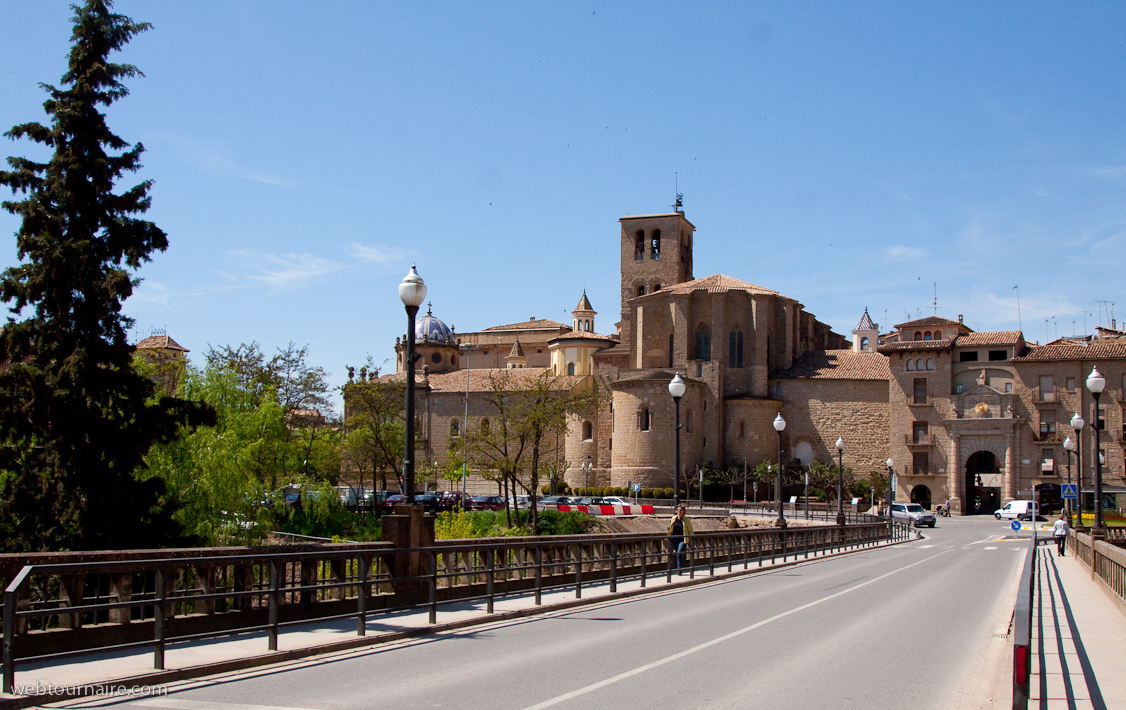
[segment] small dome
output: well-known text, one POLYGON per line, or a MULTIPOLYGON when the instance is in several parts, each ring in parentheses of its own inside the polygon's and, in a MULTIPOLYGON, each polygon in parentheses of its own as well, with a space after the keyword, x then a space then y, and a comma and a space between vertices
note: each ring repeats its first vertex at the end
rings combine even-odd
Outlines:
POLYGON ((426 315, 415 322, 415 336, 416 342, 426 342, 453 343, 455 339, 450 328, 445 325, 442 321, 432 315, 431 309, 428 303, 428 310, 426 315))

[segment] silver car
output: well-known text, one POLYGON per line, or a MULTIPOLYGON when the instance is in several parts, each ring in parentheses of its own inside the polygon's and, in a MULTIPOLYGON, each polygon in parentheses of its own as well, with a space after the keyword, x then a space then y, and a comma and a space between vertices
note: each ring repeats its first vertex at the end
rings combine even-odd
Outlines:
POLYGON ((911 523, 916 527, 920 527, 925 526, 934 528, 936 524, 936 517, 931 513, 925 510, 920 504, 914 503, 893 503, 892 508, 892 514, 894 519, 903 520, 911 523))

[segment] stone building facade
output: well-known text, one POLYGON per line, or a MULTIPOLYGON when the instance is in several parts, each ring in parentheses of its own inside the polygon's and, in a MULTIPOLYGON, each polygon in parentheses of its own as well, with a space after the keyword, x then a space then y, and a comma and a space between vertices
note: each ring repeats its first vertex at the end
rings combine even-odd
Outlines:
MULTIPOLYGON (((595 311, 583 292, 570 325, 535 319, 458 335, 429 312, 417 322, 415 340, 425 368, 418 381, 427 460, 438 461, 468 419, 488 416, 483 401, 491 373, 514 366, 527 378, 550 371, 564 390, 584 383, 604 388, 610 394, 602 410, 575 420, 554 453, 569 465, 565 478, 573 486, 641 484, 642 488, 673 485, 675 412, 667 383, 679 372, 688 387, 680 403, 681 470, 782 460, 783 464, 808 466, 815 459, 835 464, 837 438, 844 439, 843 462, 859 476, 886 470, 889 457, 897 482, 897 499, 911 499, 928 506, 949 502, 956 513, 991 512, 1001 503, 1067 482, 1063 444, 1073 412, 1081 412, 1088 424, 1079 437, 1087 488, 1094 458, 1093 425, 1099 425, 1107 486, 1122 486, 1126 427, 1126 335, 1112 327, 1092 338, 1039 345, 1027 343, 1019 331, 975 332, 962 321, 933 316, 900 323, 884 334, 865 310, 848 340, 808 313, 799 301, 768 288, 722 274, 693 278, 694 226, 679 212, 624 217, 619 220, 621 319, 613 335, 595 333, 595 311), (1098 414, 1083 383, 1095 365, 1108 381, 1098 414), (771 423, 780 413, 788 425, 779 438, 771 423)), ((401 377, 404 342, 398 342, 397 377, 401 377)))

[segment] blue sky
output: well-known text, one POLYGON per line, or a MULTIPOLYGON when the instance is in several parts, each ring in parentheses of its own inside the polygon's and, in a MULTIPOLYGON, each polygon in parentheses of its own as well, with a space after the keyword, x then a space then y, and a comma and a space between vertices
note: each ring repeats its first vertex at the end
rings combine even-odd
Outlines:
MULTIPOLYGON (((866 306, 881 326, 931 312, 936 282, 939 316, 958 317, 979 330, 1017 328, 1016 283, 1026 338, 1041 341, 1109 321, 1096 301, 1117 301, 1126 321, 1126 42, 1126 5, 1119 3, 460 3, 120 2, 117 11, 155 25, 115 58, 138 65, 147 77, 130 80, 131 95, 110 109, 110 125, 121 137, 147 147, 141 177, 155 180, 151 218, 169 234, 171 246, 138 273, 145 281, 127 305, 140 337, 159 326, 198 355, 211 345, 256 340, 268 350, 295 340, 342 385, 346 364, 388 360, 406 321, 395 288, 414 260, 428 285, 435 314, 462 332, 534 317, 565 321, 584 287, 598 312, 597 330, 609 334, 618 318, 618 223, 621 215, 669 211, 678 179, 688 218, 696 225, 695 276, 720 272, 782 291, 842 333, 849 333, 866 306)), ((64 71, 70 28, 67 2, 16 0, 0 5, 0 128, 43 118, 40 82, 55 83, 64 71)), ((0 214, 0 266, 14 264, 16 220, 0 214)), ((38 155, 30 144, 0 141, 4 155, 38 155)))

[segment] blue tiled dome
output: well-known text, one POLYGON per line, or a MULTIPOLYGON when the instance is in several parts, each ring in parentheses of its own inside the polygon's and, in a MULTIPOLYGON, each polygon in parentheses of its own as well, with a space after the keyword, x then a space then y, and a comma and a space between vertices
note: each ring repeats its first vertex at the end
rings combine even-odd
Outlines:
POLYGON ((454 343, 454 338, 452 331, 440 320, 432 315, 430 308, 428 306, 428 313, 423 317, 416 320, 415 327, 415 336, 416 342, 425 342, 454 343))

